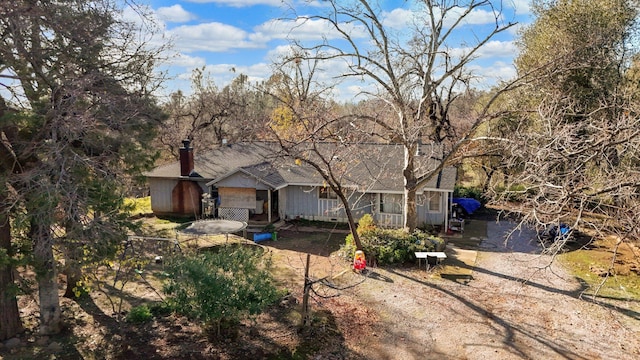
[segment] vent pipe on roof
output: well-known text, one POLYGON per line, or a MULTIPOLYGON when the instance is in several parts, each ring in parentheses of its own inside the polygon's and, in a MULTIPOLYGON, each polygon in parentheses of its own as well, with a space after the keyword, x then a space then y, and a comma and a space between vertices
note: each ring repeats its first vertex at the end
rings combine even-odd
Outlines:
POLYGON ((180 176, 188 176, 194 169, 194 163, 193 148, 190 144, 190 139, 186 139, 182 141, 183 146, 179 149, 180 165, 180 176))

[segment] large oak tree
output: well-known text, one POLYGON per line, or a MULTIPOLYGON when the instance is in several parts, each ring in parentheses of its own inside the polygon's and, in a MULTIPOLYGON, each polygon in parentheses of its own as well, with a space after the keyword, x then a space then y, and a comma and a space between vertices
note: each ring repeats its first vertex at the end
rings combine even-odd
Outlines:
POLYGON ((505 19, 500 2, 485 0, 456 1, 444 0, 433 1, 429 0, 404 2, 404 8, 396 10, 403 13, 406 21, 401 28, 387 18, 389 14, 376 2, 367 0, 342 1, 332 0, 316 14, 300 16, 298 20, 317 21, 328 25, 338 36, 318 44, 297 41, 300 47, 308 50, 309 56, 333 61, 342 60, 336 64, 346 64, 340 77, 360 80, 364 85, 360 94, 363 99, 377 99, 381 113, 393 114, 391 119, 371 114, 359 115, 358 127, 375 129, 377 137, 387 141, 402 144, 404 148, 404 220, 407 231, 413 231, 417 225, 416 193, 420 186, 442 168, 419 169, 416 164, 417 148, 421 142, 433 142, 442 150, 433 155, 442 159, 444 163, 476 126, 488 118, 486 111, 479 112, 466 128, 467 133, 459 133, 451 123, 449 112, 454 99, 473 83, 474 75, 469 67, 487 43, 501 33, 511 28, 515 24, 505 19), (472 18, 479 12, 491 15, 491 24, 473 32, 468 28, 472 18), (460 32, 467 32, 465 37, 460 32))

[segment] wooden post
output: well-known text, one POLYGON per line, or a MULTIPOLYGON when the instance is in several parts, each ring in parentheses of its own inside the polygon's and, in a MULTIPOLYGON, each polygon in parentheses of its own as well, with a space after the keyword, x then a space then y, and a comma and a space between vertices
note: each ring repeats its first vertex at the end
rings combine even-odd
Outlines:
POLYGON ((267 192, 268 196, 267 203, 267 207, 268 223, 270 224, 272 221, 271 216, 272 218, 271 211, 271 203, 272 201, 271 190, 270 188, 267 192))
POLYGON ((309 318, 308 303, 310 287, 310 282, 308 277, 310 264, 310 255, 311 254, 307 253, 306 265, 305 265, 304 288, 303 296, 302 311, 302 321, 301 326, 306 327, 309 323, 309 318))

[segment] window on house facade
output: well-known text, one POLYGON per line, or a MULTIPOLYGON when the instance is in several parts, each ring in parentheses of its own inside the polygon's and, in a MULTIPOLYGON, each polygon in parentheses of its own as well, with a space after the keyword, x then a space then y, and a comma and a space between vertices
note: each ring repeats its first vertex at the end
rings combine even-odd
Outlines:
POLYGON ((432 212, 441 212, 441 193, 439 192, 430 192, 428 193, 429 205, 429 211, 432 212))
POLYGON ((402 214, 403 202, 402 203, 403 197, 401 194, 381 194, 380 201, 380 211, 383 213, 402 214))
POLYGON ((319 198, 322 199, 336 199, 338 198, 336 193, 329 187, 320 187, 319 190, 319 198))

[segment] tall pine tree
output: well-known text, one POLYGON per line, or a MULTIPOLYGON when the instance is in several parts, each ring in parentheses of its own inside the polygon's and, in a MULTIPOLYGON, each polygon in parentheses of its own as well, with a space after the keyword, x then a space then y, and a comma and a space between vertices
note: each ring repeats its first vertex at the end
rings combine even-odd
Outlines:
MULTIPOLYGON (((57 274, 53 248, 58 245, 63 249, 83 249, 90 257, 105 256, 124 235, 127 224, 121 214, 123 190, 121 184, 126 177, 138 173, 152 164, 154 153, 146 145, 154 135, 154 129, 161 117, 152 94, 159 81, 153 71, 160 50, 151 50, 139 41, 139 32, 135 26, 122 20, 118 2, 109 0, 90 1, 78 0, 18 0, 0 4, 0 66, 3 70, 3 83, 5 101, 11 110, 0 117, 4 153, 9 160, 1 169, 3 182, 12 190, 0 210, 5 218, 18 211, 26 213, 25 227, 15 229, 15 233, 31 241, 38 285, 41 333, 57 333, 61 327, 57 274)), ((67 262, 72 266, 79 253, 66 251, 67 262)), ((77 274, 77 267, 68 274, 77 274)))

